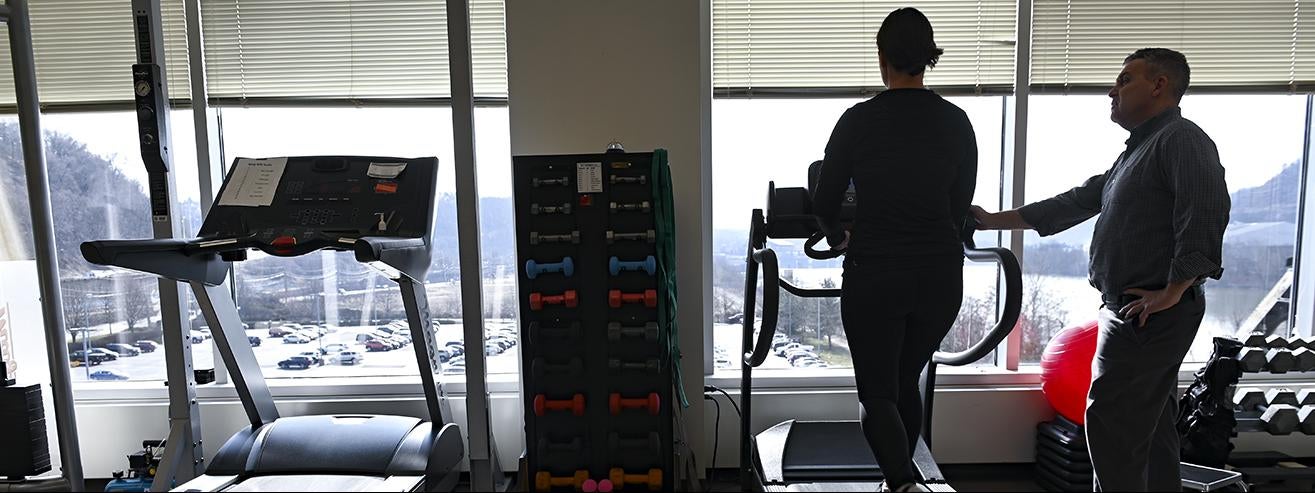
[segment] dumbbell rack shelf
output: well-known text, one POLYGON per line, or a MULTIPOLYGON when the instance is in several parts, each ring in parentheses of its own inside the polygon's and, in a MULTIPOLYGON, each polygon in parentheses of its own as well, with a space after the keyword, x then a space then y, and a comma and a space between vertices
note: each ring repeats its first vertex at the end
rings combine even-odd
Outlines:
POLYGON ((662 245, 655 216, 669 196, 655 186, 655 167, 666 168, 665 152, 629 153, 614 151, 597 154, 514 156, 513 179, 516 223, 525 428, 525 474, 528 491, 591 491, 607 480, 615 490, 672 489, 672 376, 669 362, 669 329, 660 315, 670 302, 667 276, 658 266, 662 245))

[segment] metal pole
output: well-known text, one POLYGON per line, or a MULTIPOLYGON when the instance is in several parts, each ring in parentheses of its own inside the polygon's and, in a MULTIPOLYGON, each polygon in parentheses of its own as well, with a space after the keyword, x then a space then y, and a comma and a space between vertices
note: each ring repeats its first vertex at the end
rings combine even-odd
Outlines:
MULTIPOLYGON (((1012 142, 1006 139, 1003 149, 1001 191, 1002 209, 1016 209, 1025 204, 1025 189, 1028 107, 1030 88, 1030 75, 1032 0, 1017 0, 1014 91, 1015 97, 1012 112, 1006 107, 1005 124, 1012 123, 1013 135, 1012 142)), ((1016 371, 1020 366, 1022 334, 1018 331, 1012 331, 1002 346, 1003 351, 997 351, 997 362, 1007 370, 1016 371)), ((1003 231, 1004 247, 1012 251, 1021 266, 1024 260, 1024 231, 1003 231)), ((1003 293, 1005 289, 1003 277, 997 276, 997 293, 1003 293)), ((997 313, 1003 312, 1004 296, 997 296, 997 313)))
POLYGON ((6 0, 8 28, 24 162, 44 323, 62 469, 72 491, 85 490, 74 408, 63 310, 46 166, 45 162, 29 19, 26 0, 6 0))
POLYGON ((478 192, 473 121, 473 84, 470 33, 469 2, 465 0, 447 0, 446 5, 453 120, 457 210, 466 374, 467 428, 471 491, 492 491, 502 489, 504 480, 491 431, 484 337, 481 284, 482 274, 479 235, 478 192))

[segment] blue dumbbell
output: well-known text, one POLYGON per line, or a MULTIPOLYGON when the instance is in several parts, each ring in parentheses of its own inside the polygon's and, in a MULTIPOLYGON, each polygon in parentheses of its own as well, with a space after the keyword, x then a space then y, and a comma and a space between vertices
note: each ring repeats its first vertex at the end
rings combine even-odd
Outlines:
POLYGON ((561 262, 553 263, 538 263, 531 259, 527 261, 525 267, 528 279, 535 279, 539 274, 546 273, 561 272, 567 277, 572 277, 574 269, 572 258, 567 255, 561 262))
POLYGON ((612 276, 616 276, 622 271, 627 271, 632 270, 637 271, 641 270, 646 272, 650 276, 654 275, 656 271, 656 262, 654 257, 650 255, 643 260, 639 261, 621 261, 618 257, 612 256, 609 261, 609 270, 612 276))

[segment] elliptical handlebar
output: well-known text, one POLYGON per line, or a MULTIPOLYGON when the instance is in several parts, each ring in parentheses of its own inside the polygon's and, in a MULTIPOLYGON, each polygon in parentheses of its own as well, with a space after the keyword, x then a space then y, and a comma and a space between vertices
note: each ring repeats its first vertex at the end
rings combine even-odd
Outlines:
POLYGON ((995 349, 1015 328, 1021 311, 1022 286, 1021 271, 1017 258, 1008 249, 996 247, 988 248, 972 248, 970 239, 965 245, 964 256, 975 262, 995 262, 999 264, 1005 280, 1005 299, 1002 312, 997 322, 987 335, 971 347, 961 352, 948 353, 939 351, 933 354, 933 361, 937 364, 956 366, 968 365, 979 360, 995 349))
MULTIPOLYGON (((757 339, 752 351, 743 355, 744 363, 752 367, 760 366, 765 360, 771 347, 772 338, 776 331, 779 311, 779 287, 780 281, 777 256, 770 247, 755 251, 752 255, 754 261, 763 266, 763 318, 757 339)), ((751 320, 745 323, 752 324, 751 320)))
POLYGON ((818 231, 810 236, 804 243, 804 250, 806 255, 810 258, 817 260, 828 260, 838 258, 846 253, 846 249, 831 249, 821 250, 813 248, 825 239, 825 233, 818 231))

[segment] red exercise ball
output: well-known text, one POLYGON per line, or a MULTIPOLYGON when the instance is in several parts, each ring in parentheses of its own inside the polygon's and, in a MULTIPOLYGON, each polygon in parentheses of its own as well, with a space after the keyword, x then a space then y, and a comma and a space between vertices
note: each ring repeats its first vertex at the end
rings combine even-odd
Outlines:
POLYGON ((1091 380, 1092 363, 1097 345, 1098 323, 1094 320, 1085 324, 1065 329, 1058 333, 1047 345, 1040 360, 1042 387, 1043 393, 1053 408, 1062 416, 1080 425, 1084 423, 1085 407, 1091 380))

